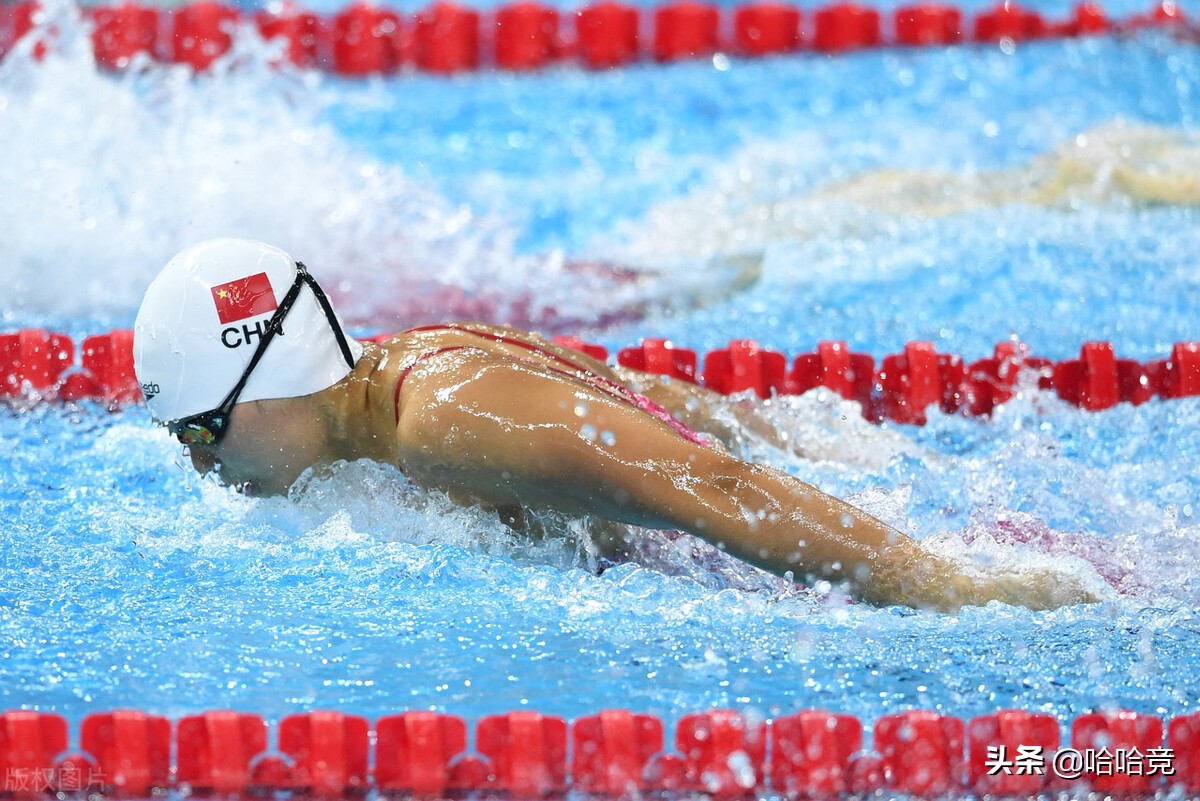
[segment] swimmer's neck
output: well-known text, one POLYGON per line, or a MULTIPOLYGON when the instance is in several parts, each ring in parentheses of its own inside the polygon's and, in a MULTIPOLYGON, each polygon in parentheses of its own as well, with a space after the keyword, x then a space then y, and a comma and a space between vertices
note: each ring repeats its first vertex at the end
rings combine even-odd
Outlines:
POLYGON ((367 459, 386 462, 394 461, 395 426, 391 424, 392 408, 388 377, 384 370, 386 350, 366 341, 363 353, 352 371, 336 384, 311 396, 316 414, 323 422, 324 449, 329 461, 367 459))

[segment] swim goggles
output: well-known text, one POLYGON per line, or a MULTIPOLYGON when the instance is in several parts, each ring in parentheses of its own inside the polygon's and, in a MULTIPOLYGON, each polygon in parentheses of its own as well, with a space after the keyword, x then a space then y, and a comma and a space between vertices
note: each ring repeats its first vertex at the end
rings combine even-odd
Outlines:
POLYGON ((307 284, 311 289, 326 317, 349 367, 354 367, 354 359, 346 337, 336 317, 328 298, 302 262, 296 262, 297 270, 296 278, 267 324, 266 329, 240 379, 217 408, 166 424, 169 432, 186 445, 201 444, 215 446, 221 441, 228 427, 230 415, 253 371, 276 335, 281 332, 284 320, 294 304, 303 286, 307 284))

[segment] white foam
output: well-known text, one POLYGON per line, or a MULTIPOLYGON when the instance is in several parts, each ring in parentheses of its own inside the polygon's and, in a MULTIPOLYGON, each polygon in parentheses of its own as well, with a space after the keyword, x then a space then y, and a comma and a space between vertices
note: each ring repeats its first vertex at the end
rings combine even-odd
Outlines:
POLYGON ((564 267, 562 254, 518 255, 515 228, 447 198, 350 145, 322 120, 326 77, 271 67, 276 48, 265 45, 248 26, 237 32, 234 49, 206 75, 195 76, 188 68, 143 62, 119 77, 95 68, 87 27, 69 0, 48 3, 41 27, 0 63, 0 277, 6 290, 0 312, 11 321, 37 315, 130 321, 146 285, 171 255, 196 241, 219 236, 251 237, 278 244, 306 262, 327 285, 349 323, 394 330, 407 323, 464 316, 519 322, 537 319, 551 308, 558 315, 588 320, 642 300, 649 290, 634 280, 616 286, 604 273, 579 275, 564 267), (41 61, 33 56, 35 39, 48 40, 48 51, 41 61))

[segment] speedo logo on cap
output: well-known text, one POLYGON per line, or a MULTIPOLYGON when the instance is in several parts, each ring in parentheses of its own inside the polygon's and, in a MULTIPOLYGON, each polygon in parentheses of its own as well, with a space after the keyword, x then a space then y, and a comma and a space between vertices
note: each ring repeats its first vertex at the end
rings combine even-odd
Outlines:
POLYGON ((264 272, 218 285, 211 288, 212 295, 220 323, 225 325, 274 311, 278 306, 274 293, 266 273, 264 272))
MULTIPOLYGON (((226 348, 234 349, 251 344, 265 335, 268 321, 260 320, 254 324, 229 325, 246 319, 275 311, 279 307, 266 272, 246 277, 212 287, 211 291, 218 317, 222 325, 229 326, 222 330, 220 340, 226 348)), ((281 327, 277 333, 284 335, 281 327)))

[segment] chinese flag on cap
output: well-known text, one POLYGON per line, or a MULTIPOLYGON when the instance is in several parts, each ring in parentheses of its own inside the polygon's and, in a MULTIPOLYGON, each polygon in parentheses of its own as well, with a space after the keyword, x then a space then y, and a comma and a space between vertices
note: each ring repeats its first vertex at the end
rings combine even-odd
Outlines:
POLYGON ((212 287, 211 291, 220 323, 227 324, 274 311, 278 305, 272 288, 266 273, 260 273, 212 287))

